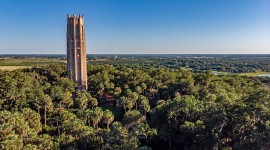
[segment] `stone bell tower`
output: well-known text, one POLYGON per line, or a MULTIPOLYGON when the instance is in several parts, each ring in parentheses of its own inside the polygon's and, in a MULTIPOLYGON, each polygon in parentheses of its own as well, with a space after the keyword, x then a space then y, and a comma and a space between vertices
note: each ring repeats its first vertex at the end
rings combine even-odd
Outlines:
POLYGON ((68 15, 67 20, 67 73, 69 78, 77 83, 78 83, 80 89, 84 89, 87 90, 87 71, 86 52, 85 30, 84 28, 84 17, 80 15, 78 16, 72 15, 74 16, 68 15))

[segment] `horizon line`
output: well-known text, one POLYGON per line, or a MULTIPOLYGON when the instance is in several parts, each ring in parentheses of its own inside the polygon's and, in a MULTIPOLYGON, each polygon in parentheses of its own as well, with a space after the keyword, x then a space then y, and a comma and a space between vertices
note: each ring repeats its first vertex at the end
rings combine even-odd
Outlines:
MULTIPOLYGON (((132 53, 134 54, 128 53, 94 53, 92 54, 85 54, 88 55, 270 55, 270 53, 263 53, 265 54, 257 53, 132 53)), ((43 53, 44 54, 38 53, 24 53, 18 54, 20 53, 16 54, 1 54, 0 52, 0 55, 66 55, 68 54, 60 53, 56 54, 56 53, 47 54, 43 53)))

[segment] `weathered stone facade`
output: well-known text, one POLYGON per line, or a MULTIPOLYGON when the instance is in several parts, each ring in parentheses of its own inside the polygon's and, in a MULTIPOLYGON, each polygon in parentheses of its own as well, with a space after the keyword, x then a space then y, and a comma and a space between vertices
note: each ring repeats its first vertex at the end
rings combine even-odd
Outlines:
POLYGON ((84 21, 84 17, 79 15, 79 16, 72 15, 74 16, 72 16, 68 15, 67 20, 67 72, 68 76, 71 80, 75 81, 79 84, 79 88, 87 90, 87 71, 86 52, 86 43, 85 38, 84 21))

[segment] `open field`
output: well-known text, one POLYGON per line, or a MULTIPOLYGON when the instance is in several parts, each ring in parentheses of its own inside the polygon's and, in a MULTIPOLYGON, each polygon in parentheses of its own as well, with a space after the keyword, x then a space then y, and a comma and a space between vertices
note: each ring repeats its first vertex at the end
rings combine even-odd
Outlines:
POLYGON ((259 71, 248 73, 238 73, 224 72, 220 72, 212 71, 212 73, 214 73, 216 75, 234 75, 249 76, 254 76, 252 77, 266 75, 268 76, 270 73, 270 72, 265 72, 261 71, 257 70, 259 71))
POLYGON ((0 66, 0 70, 6 70, 10 71, 18 69, 31 68, 30 66, 0 66))
POLYGON ((0 61, 0 66, 29 66, 27 67, 32 66, 40 66, 52 63, 62 63, 62 64, 66 63, 66 60, 65 59, 51 58, 1 58, 0 61))
POLYGON ((270 74, 270 72, 257 71, 253 73, 240 73, 237 75, 250 76, 257 76, 265 74, 270 74))

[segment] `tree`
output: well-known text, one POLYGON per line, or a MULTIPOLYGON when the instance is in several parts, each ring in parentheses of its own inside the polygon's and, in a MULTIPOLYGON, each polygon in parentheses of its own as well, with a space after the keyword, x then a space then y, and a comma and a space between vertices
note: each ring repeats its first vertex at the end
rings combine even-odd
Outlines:
POLYGON ((85 91, 77 90, 76 93, 75 103, 75 107, 81 109, 86 109, 88 105, 89 99, 88 95, 87 97, 87 92, 85 91))
POLYGON ((28 124, 30 128, 35 130, 36 133, 39 133, 40 132, 42 127, 41 128, 41 123, 40 121, 41 119, 39 114, 33 110, 29 108, 24 108, 22 111, 22 116, 23 116, 25 121, 29 123, 30 124, 28 124))
POLYGON ((103 116, 103 112, 101 108, 99 107, 94 108, 93 110, 87 109, 86 110, 82 112, 82 114, 83 112, 82 117, 88 125, 89 126, 93 126, 94 128, 98 128, 98 124, 101 120, 103 116))
POLYGON ((139 94, 135 92, 133 92, 130 96, 131 99, 132 97, 133 102, 135 105, 135 107, 136 111, 138 107, 137 108, 138 102, 137 103, 139 96, 139 94))
POLYGON ((135 110, 129 110, 131 111, 127 111, 123 117, 122 122, 122 124, 126 126, 129 130, 129 128, 138 124, 142 122, 145 122, 146 121, 145 118, 146 120, 145 116, 142 115, 139 111, 135 110))
POLYGON ((98 105, 98 103, 97 99, 93 97, 89 97, 89 104, 92 110, 94 110, 92 109, 98 105))
POLYGON ((141 141, 144 141, 144 144, 147 145, 147 141, 148 142, 154 137, 158 134, 157 133, 156 129, 151 128, 148 124, 146 118, 146 116, 141 114, 139 111, 135 110, 131 110, 127 112, 126 112, 124 116, 123 117, 122 121, 121 121, 123 125, 124 126, 128 129, 129 133, 141 141))
POLYGON ((150 107, 148 99, 144 96, 140 95, 139 98, 139 109, 145 114, 150 111, 151 108, 150 107))
POLYGON ((205 128, 203 123, 200 119, 200 115, 203 109, 202 103, 193 96, 182 96, 170 102, 158 106, 152 110, 151 114, 151 118, 152 126, 157 128, 159 133, 159 138, 169 143, 164 143, 164 145, 168 144, 170 148, 175 147, 179 147, 183 142, 185 146, 195 145, 190 141, 194 141, 195 135, 200 134, 203 128, 205 128))
POLYGON ((41 124, 39 114, 33 110, 32 110, 28 108, 24 108, 21 113, 19 112, 0 111, 0 148, 3 149, 20 149, 29 147, 34 148, 38 148, 38 149, 42 148, 44 149, 48 148, 49 150, 52 145, 51 139, 50 136, 43 135, 39 137, 38 133, 40 133, 41 129, 41 124), (40 140, 40 138, 44 137, 46 136, 46 139, 44 139, 40 140))
POLYGON ((134 101, 132 98, 128 98, 123 96, 124 97, 122 97, 117 101, 117 105, 124 108, 124 109, 126 113, 127 109, 129 110, 133 107, 135 102, 134 101))
POLYGON ((136 86, 135 91, 136 92, 139 94, 143 93, 142 92, 142 88, 140 86, 136 86))
POLYGON ((145 90, 147 89, 147 85, 145 83, 141 83, 140 86, 142 89, 142 93, 145 94, 145 90))
POLYGON ((115 87, 114 90, 114 94, 118 99, 119 97, 119 96, 122 92, 122 91, 121 87, 115 87))
POLYGON ((139 145, 139 142, 137 138, 132 136, 128 134, 128 130, 121 125, 122 124, 118 122, 114 122, 112 125, 111 130, 106 134, 105 135, 104 140, 104 144, 102 149, 137 149, 139 145))
POLYGON ((47 114, 48 112, 52 112, 53 110, 53 104, 52 100, 50 96, 46 94, 42 99, 42 103, 44 107, 44 125, 47 126, 47 114))
POLYGON ((102 118, 104 124, 105 123, 107 125, 107 129, 109 129, 109 125, 111 124, 114 119, 114 116, 112 112, 108 110, 105 110, 103 113, 103 120, 102 118))

